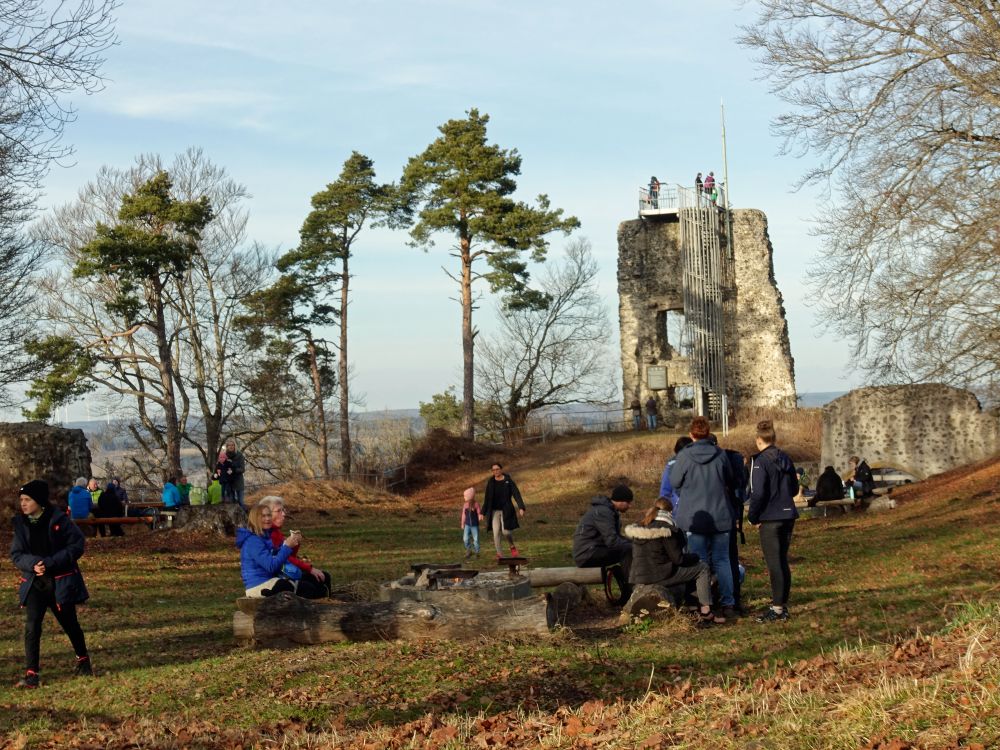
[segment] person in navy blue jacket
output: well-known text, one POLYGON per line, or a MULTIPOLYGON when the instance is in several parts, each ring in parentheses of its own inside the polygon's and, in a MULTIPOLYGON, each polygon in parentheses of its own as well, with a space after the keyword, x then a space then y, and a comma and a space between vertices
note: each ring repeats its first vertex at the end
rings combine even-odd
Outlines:
POLYGON ((49 504, 49 485, 43 480, 32 480, 19 489, 20 513, 15 516, 11 558, 21 574, 19 602, 26 611, 24 638, 26 665, 25 676, 15 685, 20 688, 35 688, 39 687, 40 643, 44 613, 51 609, 57 621, 69 638, 77 658, 75 673, 79 675, 93 675, 83 631, 77 618, 76 605, 85 602, 89 596, 77 563, 84 551, 85 542, 82 532, 60 509, 49 504))
POLYGON ((795 519, 799 517, 793 500, 798 490, 798 477, 792 460, 775 445, 776 435, 772 422, 766 419, 758 423, 756 441, 758 452, 751 460, 749 487, 749 504, 748 519, 752 525, 759 526, 762 551, 768 569, 772 592, 772 606, 757 618, 761 623, 788 620, 787 604, 792 583, 788 555, 795 519))

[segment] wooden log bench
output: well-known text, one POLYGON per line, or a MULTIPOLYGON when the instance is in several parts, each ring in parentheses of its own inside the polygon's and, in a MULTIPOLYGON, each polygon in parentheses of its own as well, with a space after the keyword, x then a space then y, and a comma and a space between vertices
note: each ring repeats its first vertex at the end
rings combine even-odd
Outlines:
POLYGON ((570 567, 525 569, 520 572, 528 578, 532 588, 542 588, 555 587, 568 583, 580 586, 597 584, 602 585, 608 602, 619 605, 624 603, 627 598, 627 588, 622 567, 618 564, 606 567, 590 567, 586 568, 570 567))
POLYGON ((502 602, 496 602, 457 592, 446 601, 427 602, 408 599, 397 601, 360 602, 336 602, 329 600, 307 600, 286 591, 270 597, 238 599, 233 619, 233 634, 239 642, 275 647, 349 641, 475 639, 483 635, 514 634, 547 635, 557 619, 551 596, 539 596, 502 602))

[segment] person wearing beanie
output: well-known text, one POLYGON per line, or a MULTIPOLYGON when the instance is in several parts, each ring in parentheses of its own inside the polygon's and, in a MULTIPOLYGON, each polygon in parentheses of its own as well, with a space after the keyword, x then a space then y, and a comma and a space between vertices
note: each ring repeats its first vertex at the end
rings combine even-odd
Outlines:
POLYGON ((39 687, 40 645, 43 619, 46 611, 51 609, 57 621, 69 638, 77 658, 75 669, 77 675, 93 675, 83 631, 77 618, 76 605, 85 602, 89 596, 77 563, 84 551, 84 538, 82 533, 61 510, 50 505, 47 482, 33 479, 19 489, 20 513, 15 516, 11 558, 22 575, 19 593, 19 603, 27 611, 24 635, 25 653, 25 675, 16 685, 21 688, 35 688, 39 687))
POLYGON ((469 558, 474 554, 478 557, 480 553, 479 532, 479 523, 483 518, 482 509, 475 497, 475 490, 472 486, 464 490, 463 497, 464 502, 462 507, 460 524, 463 531, 463 543, 466 551, 465 558, 469 558))
POLYGON ((592 498, 590 507, 581 519, 574 533, 573 542, 573 556, 576 566, 581 568, 596 567, 608 567, 619 564, 627 581, 632 559, 632 542, 622 534, 621 513, 628 510, 633 500, 633 493, 627 485, 621 484, 612 489, 610 497, 600 495, 592 498))

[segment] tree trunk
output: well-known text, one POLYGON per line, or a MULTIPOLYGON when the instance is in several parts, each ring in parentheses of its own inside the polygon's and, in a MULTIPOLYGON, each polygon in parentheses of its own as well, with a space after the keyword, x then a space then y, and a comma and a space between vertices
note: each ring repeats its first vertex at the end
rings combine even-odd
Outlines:
POLYGON ((462 271, 461 283, 462 303, 463 386, 462 436, 469 441, 474 440, 474 336, 472 324, 472 272, 471 239, 464 231, 460 239, 462 271))
POLYGON ((684 584, 674 587, 676 592, 664 586, 640 584, 635 587, 629 599, 623 607, 622 619, 626 621, 629 616, 654 616, 668 612, 673 611, 678 600, 683 600, 684 584))
POLYGON ((584 585, 589 584, 602 584, 602 568, 591 568, 562 567, 558 568, 546 568, 526 569, 522 572, 529 580, 533 588, 558 586, 563 583, 571 583, 584 585))
POLYGON ((328 433, 323 396, 322 385, 318 365, 316 346, 311 333, 307 333, 307 347, 310 371, 314 392, 314 398, 319 426, 319 438, 323 475, 324 479, 330 479, 328 437, 328 433))
POLYGON ((342 281, 340 307, 340 337, 338 371, 340 397, 339 412, 339 422, 341 469, 345 477, 349 478, 351 471, 352 448, 350 434, 349 411, 348 351, 348 312, 349 290, 349 252, 345 247, 342 257, 342 281))
POLYGON ((456 592, 452 601, 430 603, 407 599, 397 602, 340 603, 305 600, 288 592, 262 599, 239 599, 233 621, 234 636, 241 642, 252 641, 261 646, 284 646, 348 641, 477 639, 484 635, 515 634, 547 635, 556 617, 548 597, 537 597, 501 602, 488 601, 473 594, 456 592))
POLYGON ((158 368, 163 395, 162 403, 166 446, 167 475, 176 478, 181 475, 180 450, 180 435, 174 388, 174 378, 173 359, 170 344, 166 334, 166 326, 163 296, 164 291, 162 283, 158 276, 152 279, 153 287, 153 303, 156 328, 155 332, 159 361, 158 368))

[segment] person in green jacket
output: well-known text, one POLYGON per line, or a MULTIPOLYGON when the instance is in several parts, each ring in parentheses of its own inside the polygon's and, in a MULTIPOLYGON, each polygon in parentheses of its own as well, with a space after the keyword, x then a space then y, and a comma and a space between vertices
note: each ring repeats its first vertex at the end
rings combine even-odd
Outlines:
POLYGON ((180 505, 187 506, 191 504, 190 497, 192 486, 185 474, 180 476, 177 485, 180 495, 180 505))
POLYGON ((206 490, 207 505, 220 504, 222 499, 222 488, 217 476, 213 473, 209 479, 209 483, 206 490))

